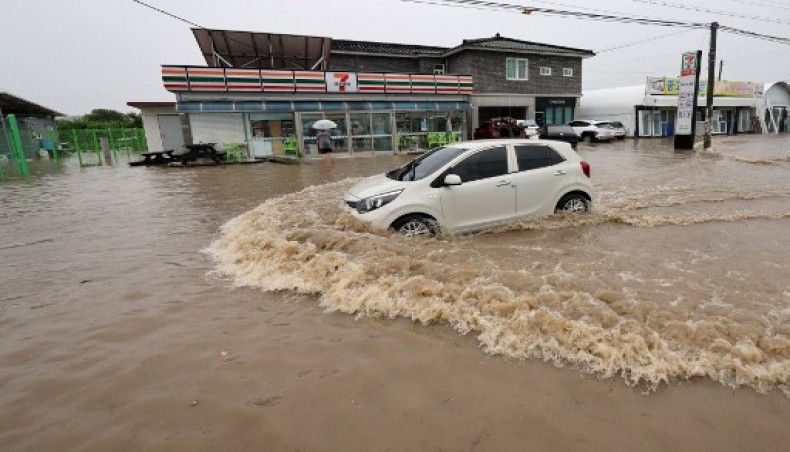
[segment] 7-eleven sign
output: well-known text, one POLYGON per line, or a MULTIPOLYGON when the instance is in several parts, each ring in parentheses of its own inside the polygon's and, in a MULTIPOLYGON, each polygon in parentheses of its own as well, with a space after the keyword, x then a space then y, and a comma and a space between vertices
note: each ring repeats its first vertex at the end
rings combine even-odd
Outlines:
POLYGON ((326 72, 325 75, 327 92, 358 92, 357 79, 356 73, 346 72, 326 72))

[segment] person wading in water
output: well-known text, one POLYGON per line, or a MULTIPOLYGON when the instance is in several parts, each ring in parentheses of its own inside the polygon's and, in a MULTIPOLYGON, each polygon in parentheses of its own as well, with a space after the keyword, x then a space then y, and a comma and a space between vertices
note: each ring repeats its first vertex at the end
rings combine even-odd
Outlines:
POLYGON ((332 140, 331 134, 326 130, 320 130, 316 135, 317 146, 319 153, 322 157, 322 163, 330 168, 332 168, 334 164, 332 156, 333 149, 332 140))

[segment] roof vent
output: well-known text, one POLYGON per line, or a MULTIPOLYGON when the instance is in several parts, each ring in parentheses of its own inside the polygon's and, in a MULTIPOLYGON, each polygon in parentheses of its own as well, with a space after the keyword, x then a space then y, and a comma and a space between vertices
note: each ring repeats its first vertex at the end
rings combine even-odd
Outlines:
POLYGON ((500 34, 501 33, 496 33, 495 36, 495 38, 499 38, 501 37, 500 34))

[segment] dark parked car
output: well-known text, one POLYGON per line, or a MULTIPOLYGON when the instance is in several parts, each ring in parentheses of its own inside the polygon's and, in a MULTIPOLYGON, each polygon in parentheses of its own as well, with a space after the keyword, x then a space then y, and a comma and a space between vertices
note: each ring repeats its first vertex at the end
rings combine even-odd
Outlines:
POLYGON ((482 123, 481 126, 474 130, 473 139, 479 139, 506 138, 521 138, 525 136, 523 129, 517 125, 517 120, 513 118, 504 117, 502 118, 493 118, 482 123))
POLYGON ((574 149, 577 147, 577 143, 581 140, 580 136, 575 132, 573 128, 567 125, 545 125, 540 128, 539 134, 539 138, 542 139, 562 141, 569 143, 574 149))

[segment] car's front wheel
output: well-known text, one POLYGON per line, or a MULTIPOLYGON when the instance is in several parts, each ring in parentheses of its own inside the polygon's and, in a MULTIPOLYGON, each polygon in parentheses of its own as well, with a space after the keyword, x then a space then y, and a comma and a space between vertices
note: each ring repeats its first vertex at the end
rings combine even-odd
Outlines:
POLYGON ((581 194, 573 193, 565 196, 560 200, 556 207, 556 211, 561 212, 577 213, 589 210, 589 200, 581 194))
POLYGON ((397 233, 407 237, 426 236, 436 236, 439 232, 439 226, 435 219, 425 215, 414 214, 412 215, 408 215, 396 221, 391 228, 397 233))

